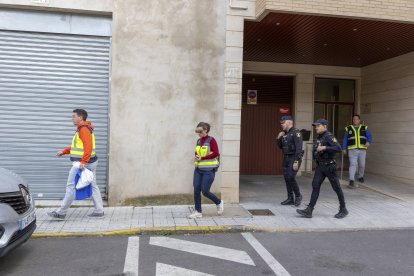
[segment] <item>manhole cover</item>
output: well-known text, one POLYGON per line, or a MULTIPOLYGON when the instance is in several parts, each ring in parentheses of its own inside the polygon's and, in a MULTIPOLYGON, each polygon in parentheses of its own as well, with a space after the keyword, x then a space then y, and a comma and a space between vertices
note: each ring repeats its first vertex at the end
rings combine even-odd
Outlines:
POLYGON ((247 210, 254 216, 275 216, 274 213, 273 213, 268 209, 250 209, 252 210, 247 210))

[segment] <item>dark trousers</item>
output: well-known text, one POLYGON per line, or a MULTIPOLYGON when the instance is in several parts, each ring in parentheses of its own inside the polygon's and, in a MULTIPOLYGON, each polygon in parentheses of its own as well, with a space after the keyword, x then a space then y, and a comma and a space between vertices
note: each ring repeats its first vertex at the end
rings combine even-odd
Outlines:
POLYGON ((220 204, 221 200, 214 195, 214 194, 210 192, 210 189, 215 177, 215 170, 205 171, 195 168, 193 182, 194 190, 194 194, 195 210, 196 210, 201 213, 202 212, 201 203, 201 193, 206 197, 213 201, 216 205, 220 204))
POLYGON ((283 161, 283 173, 286 185, 287 193, 288 197, 293 197, 293 193, 297 198, 301 195, 298 184, 297 183, 295 178, 298 171, 294 171, 293 168, 294 159, 294 155, 285 155, 283 161))
POLYGON ((309 206, 313 208, 315 207, 317 200, 319 196, 321 186, 326 177, 327 177, 333 189, 336 193, 341 207, 345 207, 345 201, 343 192, 340 186, 339 180, 336 169, 336 164, 321 164, 316 167, 314 177, 312 183, 312 191, 311 200, 309 206))

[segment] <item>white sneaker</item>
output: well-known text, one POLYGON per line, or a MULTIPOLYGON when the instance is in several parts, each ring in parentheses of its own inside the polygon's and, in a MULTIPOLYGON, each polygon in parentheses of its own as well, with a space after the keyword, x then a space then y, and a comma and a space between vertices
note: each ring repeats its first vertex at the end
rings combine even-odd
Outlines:
POLYGON ((220 204, 217 205, 217 211, 218 215, 222 215, 224 211, 224 202, 225 201, 221 200, 220 204))
POLYGON ((188 218, 193 219, 198 218, 202 218, 202 213, 198 212, 199 211, 194 211, 193 213, 188 216, 188 218))

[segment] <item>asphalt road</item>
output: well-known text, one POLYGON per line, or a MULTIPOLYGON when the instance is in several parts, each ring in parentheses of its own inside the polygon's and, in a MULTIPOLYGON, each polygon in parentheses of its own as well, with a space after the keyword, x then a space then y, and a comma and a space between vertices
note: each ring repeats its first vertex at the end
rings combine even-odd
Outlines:
POLYGON ((147 236, 131 237, 98 237, 33 239, 0 260, 0 275, 31 275, 56 275, 60 276, 71 275, 124 275, 124 271, 136 272, 140 275, 189 275, 194 276, 201 275, 320 275, 414 275, 414 230, 397 230, 393 231, 320 232, 294 233, 265 233, 194 235, 154 237, 147 236))

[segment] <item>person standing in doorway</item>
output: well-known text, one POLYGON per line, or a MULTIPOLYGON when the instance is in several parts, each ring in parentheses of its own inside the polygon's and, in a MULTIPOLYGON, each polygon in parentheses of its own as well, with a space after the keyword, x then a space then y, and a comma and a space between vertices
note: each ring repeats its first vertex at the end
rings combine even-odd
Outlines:
POLYGON ((342 148, 344 156, 346 155, 348 149, 349 163, 350 161, 349 174, 349 188, 354 188, 358 187, 358 184, 355 184, 355 179, 357 168, 358 166, 358 173, 357 178, 360 183, 364 183, 364 177, 366 154, 368 148, 372 142, 372 136, 367 125, 361 124, 361 119, 359 114, 355 114, 352 119, 353 123, 345 128, 344 138, 342 148))
POLYGON ((278 133, 277 142, 279 148, 282 149, 284 155, 283 164, 283 173, 286 185, 287 193, 287 199, 280 204, 284 205, 293 205, 298 206, 301 204, 302 198, 298 184, 295 178, 300 166, 303 154, 302 145, 302 137, 301 133, 298 129, 293 127, 293 117, 289 115, 282 117, 280 122, 282 127, 282 132, 278 133))
MULTIPOLYGON (((96 209, 87 217, 94 218, 104 218, 103 204, 100 191, 96 181, 96 169, 98 162, 98 158, 95 151, 95 144, 94 128, 90 122, 86 120, 88 116, 87 112, 82 109, 73 109, 72 122, 77 128, 72 141, 71 146, 64 149, 56 154, 56 157, 60 157, 69 154, 71 161, 79 161, 80 165, 79 168, 83 170, 86 168, 91 170, 93 172, 92 193, 92 198, 96 209)), ((57 210, 47 213, 52 219, 64 220, 68 210, 75 197, 75 187, 74 180, 78 170, 79 169, 73 166, 69 172, 66 187, 66 193, 61 205, 57 210)))
POLYGON ((217 212, 220 216, 224 210, 224 202, 211 192, 210 189, 213 183, 215 176, 215 174, 219 166, 219 157, 220 155, 218 145, 215 139, 208 135, 211 127, 208 123, 200 122, 197 126, 195 132, 198 134, 199 138, 196 145, 195 156, 195 166, 193 182, 195 209, 193 213, 189 215, 189 218, 202 218, 201 193, 215 203, 217 207, 217 212))
POLYGON ((334 135, 327 130, 328 121, 325 119, 318 119, 313 125, 318 136, 313 148, 313 157, 317 164, 312 184, 312 193, 310 202, 306 209, 297 209, 296 211, 302 216, 310 219, 319 195, 321 186, 326 177, 328 178, 333 189, 336 193, 340 204, 339 212, 333 217, 340 219, 348 215, 348 210, 346 209, 344 195, 340 185, 335 158, 336 153, 341 151, 341 147, 334 135))

